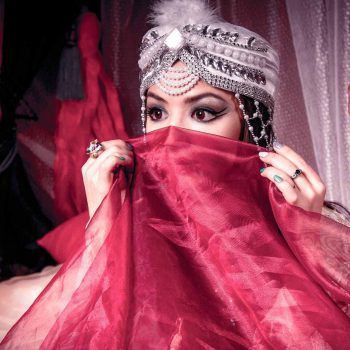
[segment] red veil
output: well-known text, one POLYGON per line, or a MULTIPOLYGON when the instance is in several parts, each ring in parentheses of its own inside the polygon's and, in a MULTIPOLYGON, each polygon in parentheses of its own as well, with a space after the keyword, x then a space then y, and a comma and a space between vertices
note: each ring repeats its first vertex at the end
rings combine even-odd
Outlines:
MULTIPOLYGON (((348 349, 350 342, 350 322, 346 314, 350 302, 349 287, 349 267, 350 229, 319 215, 288 205, 273 184, 259 175, 262 165, 255 146, 221 137, 173 127, 169 127, 148 134, 145 143, 142 137, 129 140, 134 146, 136 166, 132 178, 127 179, 124 172, 120 172, 110 192, 101 205, 85 231, 85 244, 75 251, 31 307, 1 342, 1 349, 259 349, 348 349)), ((64 229, 70 236, 82 229, 72 222, 64 229)), ((61 250, 65 243, 62 238, 61 250)))

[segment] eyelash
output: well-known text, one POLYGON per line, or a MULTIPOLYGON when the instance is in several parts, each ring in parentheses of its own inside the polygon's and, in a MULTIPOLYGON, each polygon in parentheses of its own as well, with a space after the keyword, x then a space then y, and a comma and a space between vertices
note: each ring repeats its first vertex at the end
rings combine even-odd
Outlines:
MULTIPOLYGON (((207 123, 212 121, 224 115, 226 110, 226 108, 223 109, 219 111, 215 111, 209 108, 205 108, 204 107, 200 108, 196 108, 191 112, 191 117, 197 121, 203 123, 207 123), (199 120, 195 118, 192 117, 192 115, 199 111, 203 111, 204 113, 208 113, 214 117, 208 120, 199 120)), ((160 121, 162 121, 162 119, 156 119, 151 117, 152 113, 161 111, 164 114, 165 110, 159 107, 153 107, 151 108, 147 108, 146 111, 147 116, 153 121, 155 122, 160 121)))

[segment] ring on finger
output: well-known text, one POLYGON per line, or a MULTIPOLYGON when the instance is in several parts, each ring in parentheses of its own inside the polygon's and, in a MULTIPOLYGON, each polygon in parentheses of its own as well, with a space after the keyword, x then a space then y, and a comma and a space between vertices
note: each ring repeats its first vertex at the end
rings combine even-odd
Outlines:
POLYGON ((96 138, 95 140, 91 141, 89 145, 86 150, 86 154, 95 159, 103 152, 105 148, 104 147, 96 138))
POLYGON ((294 173, 290 176, 292 180, 294 180, 299 176, 302 174, 302 170, 299 168, 297 168, 294 173))

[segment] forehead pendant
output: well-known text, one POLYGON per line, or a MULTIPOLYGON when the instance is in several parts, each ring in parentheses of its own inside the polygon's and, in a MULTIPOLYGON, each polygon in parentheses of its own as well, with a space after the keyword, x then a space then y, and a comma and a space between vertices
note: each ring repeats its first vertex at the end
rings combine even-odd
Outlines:
POLYGON ((195 75, 185 66, 183 67, 171 67, 166 71, 161 72, 159 77, 156 82, 157 86, 164 92, 169 95, 180 95, 185 93, 195 86, 199 79, 199 77, 195 75))
MULTIPOLYGON (((157 86, 164 92, 169 95, 180 95, 185 93, 193 87, 198 81, 199 77, 195 75, 190 71, 188 67, 184 66, 185 67, 170 67, 167 71, 163 70, 156 81, 157 86)), ((182 34, 178 29, 174 29, 168 36, 164 42, 170 51, 178 51, 185 45, 186 41, 182 34)))

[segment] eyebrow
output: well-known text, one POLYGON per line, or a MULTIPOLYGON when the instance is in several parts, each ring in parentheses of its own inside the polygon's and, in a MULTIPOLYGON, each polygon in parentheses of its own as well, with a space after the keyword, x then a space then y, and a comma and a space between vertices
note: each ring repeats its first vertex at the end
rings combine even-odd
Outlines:
POLYGON ((152 92, 148 92, 147 94, 147 98, 150 97, 151 97, 157 100, 162 102, 167 103, 167 101, 156 94, 152 92))
POLYGON ((220 100, 224 102, 226 102, 225 99, 218 95, 214 93, 208 92, 210 93, 204 93, 190 97, 189 97, 185 99, 185 103, 190 103, 206 98, 213 97, 220 100))
MULTIPOLYGON (((226 100, 220 96, 214 93, 208 92, 210 93, 204 93, 186 98, 185 101, 185 103, 192 103, 199 100, 210 97, 213 97, 220 100, 224 102, 226 102, 226 100)), ((156 94, 152 92, 148 92, 147 95, 147 97, 151 97, 161 102, 166 103, 167 103, 167 101, 161 97, 156 94)))

